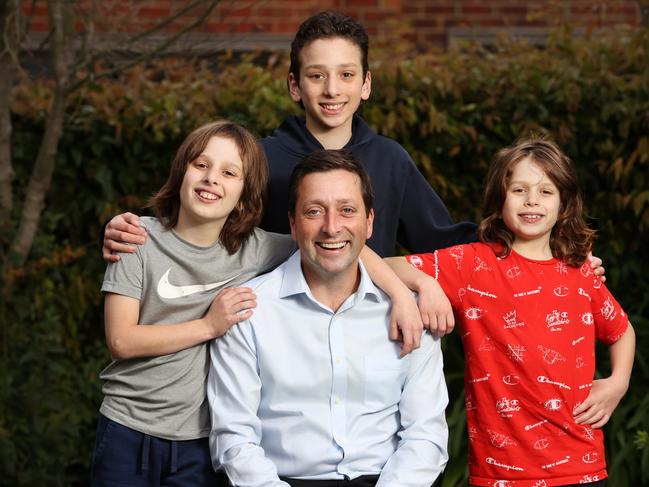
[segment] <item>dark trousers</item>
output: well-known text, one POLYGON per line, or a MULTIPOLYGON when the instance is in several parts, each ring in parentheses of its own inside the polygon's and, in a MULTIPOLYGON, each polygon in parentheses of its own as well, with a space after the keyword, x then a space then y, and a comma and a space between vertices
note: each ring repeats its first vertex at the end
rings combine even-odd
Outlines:
MULTIPOLYGON (((366 475, 368 476, 362 476, 352 480, 307 480, 295 479, 284 477, 280 477, 281 480, 288 483, 292 487, 374 487, 380 476, 366 475)), ((229 482, 226 475, 219 472, 216 487, 229 487, 229 482)))
POLYGON ((378 480, 379 476, 377 475, 365 475, 349 480, 305 480, 280 477, 281 480, 287 482, 292 487, 374 487, 378 480))
POLYGON ((172 441, 150 436, 129 428, 100 415, 98 425, 95 447, 92 460, 91 485, 95 487, 159 487, 214 486, 217 478, 212 466, 207 437, 194 440, 172 441))

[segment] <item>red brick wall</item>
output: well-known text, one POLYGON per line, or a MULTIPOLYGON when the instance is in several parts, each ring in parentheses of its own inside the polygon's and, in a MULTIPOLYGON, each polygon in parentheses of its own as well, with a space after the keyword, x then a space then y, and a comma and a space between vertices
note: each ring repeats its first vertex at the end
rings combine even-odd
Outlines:
MULTIPOLYGON (((504 29, 539 29, 558 24, 569 22, 579 27, 607 28, 620 25, 636 27, 641 23, 640 9, 636 0, 607 0, 400 0, 271 0, 245 1, 223 0, 207 22, 197 31, 203 33, 227 34, 235 45, 244 39, 248 40, 273 38, 284 39, 283 46, 304 19, 316 12, 327 9, 337 10, 353 16, 364 24, 373 38, 394 36, 396 32, 409 38, 421 48, 433 47, 444 48, 452 38, 468 32, 493 31, 504 29)), ((187 3, 181 0, 105 0, 99 2, 103 24, 97 27, 98 31, 128 31, 152 24, 158 19, 176 11, 187 3)), ((47 27, 47 11, 43 2, 37 2, 33 12, 32 29, 42 33, 47 27)), ((33 0, 23 0, 27 11, 33 0)), ((83 6, 87 1, 77 0, 76 4, 83 6)))

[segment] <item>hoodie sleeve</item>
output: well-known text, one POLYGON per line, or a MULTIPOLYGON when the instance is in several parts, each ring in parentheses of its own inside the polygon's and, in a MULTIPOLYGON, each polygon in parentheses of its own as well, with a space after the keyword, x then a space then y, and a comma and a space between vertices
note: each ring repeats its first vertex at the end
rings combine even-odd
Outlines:
POLYGON ((461 244, 475 242, 477 226, 471 222, 454 223, 445 205, 415 165, 410 156, 406 154, 408 167, 406 176, 402 202, 400 209, 397 239, 400 244, 412 253, 432 252, 435 250, 461 244))

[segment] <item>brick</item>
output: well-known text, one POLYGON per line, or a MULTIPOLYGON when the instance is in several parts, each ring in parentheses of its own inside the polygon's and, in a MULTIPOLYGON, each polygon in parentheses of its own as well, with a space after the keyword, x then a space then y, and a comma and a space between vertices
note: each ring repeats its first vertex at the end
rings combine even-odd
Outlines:
POLYGON ((416 28, 437 27, 438 23, 435 19, 423 18, 419 18, 421 19, 413 19, 411 22, 412 26, 416 28))
POLYGON ((348 8, 353 8, 357 6, 378 6, 378 0, 347 0, 346 4, 348 8))
POLYGON ((498 12, 505 16, 514 16, 518 17, 522 16, 526 16, 528 12, 528 8, 520 5, 514 6, 505 6, 498 8, 498 12))
POLYGON ((477 4, 465 4, 461 6, 461 14, 490 14, 492 9, 488 6, 477 4))
POLYGON ((455 13, 454 7, 446 5, 447 6, 441 5, 430 5, 425 7, 424 14, 440 15, 438 14, 451 14, 455 13))
POLYGON ((248 33, 254 31, 254 24, 246 22, 247 23, 239 23, 234 25, 234 31, 238 33, 248 33))

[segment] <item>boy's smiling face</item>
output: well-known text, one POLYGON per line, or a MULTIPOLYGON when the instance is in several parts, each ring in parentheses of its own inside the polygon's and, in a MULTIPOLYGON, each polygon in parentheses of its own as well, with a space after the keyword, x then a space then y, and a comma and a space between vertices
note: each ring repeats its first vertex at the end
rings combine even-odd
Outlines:
POLYGON ((303 103, 305 109, 307 129, 315 136, 335 132, 348 132, 350 137, 352 118, 362 100, 368 100, 371 90, 371 76, 369 71, 363 76, 361 49, 347 39, 336 37, 334 38, 318 39, 306 45, 300 52, 300 69, 299 80, 290 72, 288 79, 290 96, 294 101, 303 103))

